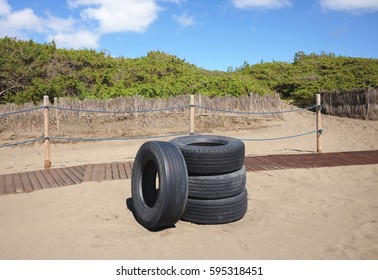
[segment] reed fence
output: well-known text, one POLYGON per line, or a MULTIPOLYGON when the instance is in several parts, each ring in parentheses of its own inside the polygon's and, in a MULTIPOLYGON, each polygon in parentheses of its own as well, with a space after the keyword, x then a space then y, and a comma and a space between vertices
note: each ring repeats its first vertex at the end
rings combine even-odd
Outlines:
POLYGON ((322 96, 322 105, 324 109, 324 113, 343 117, 358 118, 368 120, 378 120, 378 89, 371 89, 369 90, 339 91, 325 91, 321 92, 322 96))
MULTIPOLYGON (((118 124, 124 131, 131 121, 135 123, 140 127, 153 127, 157 125, 157 118, 167 116, 176 116, 176 124, 182 127, 186 126, 188 119, 179 117, 186 109, 184 107, 180 110, 159 110, 162 108, 174 108, 189 105, 189 96, 185 95, 166 99, 159 98, 147 99, 140 96, 117 98, 109 100, 95 100, 91 99, 79 100, 75 100, 64 98, 55 98, 49 102, 55 107, 70 109, 81 109, 79 110, 57 110, 49 117, 50 129, 56 130, 67 129, 69 128, 63 124, 68 124, 73 120, 77 121, 78 117, 83 124, 83 134, 89 133, 84 128, 91 130, 95 130, 94 126, 106 122, 118 124), (115 114, 105 114, 101 111, 111 111, 115 114)), ((234 97, 221 97, 211 98, 199 94, 194 96, 194 102, 200 107, 196 111, 196 115, 204 115, 221 116, 225 115, 236 116, 236 113, 226 113, 219 111, 208 110, 215 108, 221 108, 228 111, 247 112, 256 112, 279 111, 282 107, 282 103, 279 97, 271 95, 263 96, 252 94, 250 96, 234 97), (201 107, 209 108, 205 109, 201 107)), ((0 133, 31 132, 39 133, 44 122, 42 114, 37 110, 32 109, 44 106, 42 101, 38 104, 29 103, 22 105, 8 104, 0 105, 0 115, 10 112, 17 112, 25 110, 32 110, 24 114, 15 114, 0 118, 0 133)), ((282 115, 276 114, 269 114, 263 115, 255 114, 242 116, 255 119, 267 119, 282 118, 282 115)))

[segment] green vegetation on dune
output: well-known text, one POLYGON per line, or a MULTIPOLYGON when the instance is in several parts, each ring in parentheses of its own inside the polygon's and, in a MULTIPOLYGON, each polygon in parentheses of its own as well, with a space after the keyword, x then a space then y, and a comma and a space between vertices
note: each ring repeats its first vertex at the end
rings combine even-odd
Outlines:
POLYGON ((245 65, 237 70, 244 74, 249 74, 252 79, 257 79, 262 84, 270 89, 280 93, 283 98, 293 99, 297 105, 313 104, 314 100, 314 95, 321 91, 348 91, 374 88, 378 88, 378 59, 357 58, 341 56, 336 56, 333 54, 321 53, 320 55, 314 54, 307 55, 301 51, 295 54, 293 63, 276 62, 255 64, 256 65, 245 65))
POLYGON ((149 52, 146 56, 134 59, 126 58, 115 58, 102 51, 86 50, 69 50, 57 48, 54 42, 47 44, 39 44, 32 41, 23 41, 6 37, 0 40, 0 103, 14 102, 18 103, 42 101, 42 96, 61 97, 107 99, 122 96, 140 95, 147 98, 154 97, 167 97, 185 94, 200 93, 208 96, 245 95, 251 92, 262 94, 280 93, 283 98, 292 99, 299 105, 312 104, 314 94, 322 90, 352 90, 378 87, 378 59, 355 58, 339 56, 324 53, 307 55, 302 52, 296 52, 293 63, 281 62, 264 62, 252 65, 246 63, 238 69, 226 71, 210 71, 199 68, 175 56, 158 51, 149 52))

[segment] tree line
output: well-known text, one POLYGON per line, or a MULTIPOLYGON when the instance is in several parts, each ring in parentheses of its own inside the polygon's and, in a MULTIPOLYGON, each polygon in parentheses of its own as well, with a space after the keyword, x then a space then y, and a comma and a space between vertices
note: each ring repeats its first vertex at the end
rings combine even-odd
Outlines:
POLYGON ((159 97, 164 98, 186 94, 202 94, 210 97, 219 96, 240 96, 252 93, 271 94, 279 93, 282 98, 292 100, 298 105, 312 104, 314 95, 319 91, 330 90, 346 90, 378 88, 378 59, 359 58, 340 56, 330 53, 313 54, 296 53, 292 62, 262 62, 252 65, 245 62, 241 67, 234 69, 230 68, 226 71, 211 71, 200 68, 177 57, 160 51, 151 51, 145 56, 137 58, 112 57, 106 51, 61 49, 56 47, 55 42, 40 44, 31 40, 25 41, 15 38, 5 37, 0 40, 0 103, 11 103, 41 102, 43 94, 53 97, 67 97, 75 99, 109 99, 117 97, 138 95, 147 98, 159 97))

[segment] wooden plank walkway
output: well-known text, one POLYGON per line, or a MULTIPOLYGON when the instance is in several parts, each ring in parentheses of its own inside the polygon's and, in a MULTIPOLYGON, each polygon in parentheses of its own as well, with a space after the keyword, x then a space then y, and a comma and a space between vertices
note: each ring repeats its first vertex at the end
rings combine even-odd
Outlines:
MULTIPOLYGON (((25 192, 29 192, 43 189, 60 187, 78 184, 85 182, 99 182, 107 180, 123 180, 131 178, 132 166, 132 162, 114 162, 112 163, 92 164, 45 170, 30 171, 21 173, 9 174, 0 175, 0 195, 12 194, 25 192)), ((268 170, 277 170, 307 168, 327 167, 357 165, 378 164, 378 149, 371 151, 343 152, 332 153, 312 154, 298 154, 278 155, 256 156, 249 156, 245 158, 245 165, 248 172, 256 172, 268 170)))
POLYGON ((247 171, 253 171, 255 172, 267 170, 276 170, 291 169, 306 168, 329 167, 341 166, 358 165, 378 164, 378 150, 374 150, 372 151, 342 152, 314 154, 299 154, 277 155, 258 156, 248 157, 245 158, 245 163, 247 171))

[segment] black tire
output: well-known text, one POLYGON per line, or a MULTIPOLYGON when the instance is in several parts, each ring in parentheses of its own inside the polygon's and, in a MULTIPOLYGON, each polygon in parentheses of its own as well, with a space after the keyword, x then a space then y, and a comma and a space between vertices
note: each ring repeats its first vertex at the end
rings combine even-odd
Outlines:
POLYGON ((180 149, 185 159, 187 166, 189 175, 218 175, 233 172, 242 168, 244 162, 245 150, 244 143, 237 139, 223 136, 203 135, 196 135, 192 136, 185 136, 176 138, 170 141, 180 149))
POLYGON ((243 192, 233 197, 222 199, 212 200, 188 199, 185 211, 181 218, 183 220, 199 224, 221 224, 233 222, 238 220, 242 218, 245 214, 247 210, 248 198, 246 189, 244 189, 243 192))
POLYGON ((245 189, 246 183, 246 170, 244 165, 242 168, 234 172, 229 173, 220 175, 206 176, 189 176, 189 198, 204 199, 219 199, 231 197, 240 194, 245 189))
POLYGON ((183 213, 186 205, 188 194, 188 176, 185 161, 179 149, 173 143, 157 141, 150 141, 143 144, 137 153, 133 166, 132 178, 131 182, 132 186, 132 190, 133 213, 137 221, 146 228, 150 230, 158 230, 172 226, 179 220, 183 213), (156 183, 157 177, 159 182, 158 187, 156 183))

